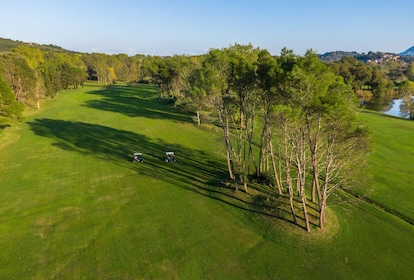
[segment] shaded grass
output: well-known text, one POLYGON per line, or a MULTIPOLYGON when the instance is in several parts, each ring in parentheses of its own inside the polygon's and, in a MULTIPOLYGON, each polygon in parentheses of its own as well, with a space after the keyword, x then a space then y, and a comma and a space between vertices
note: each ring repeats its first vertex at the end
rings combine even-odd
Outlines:
POLYGON ((261 279, 303 279, 305 274, 307 279, 408 279, 413 268, 414 232, 413 227, 387 213, 344 194, 332 199, 325 233, 317 230, 310 234, 291 224, 279 213, 271 214, 272 201, 267 205, 264 197, 234 192, 219 182, 226 177, 223 156, 224 150, 218 140, 220 135, 207 129, 201 129, 189 122, 191 118, 184 112, 177 111, 168 104, 157 100, 153 88, 149 86, 115 86, 104 88, 91 84, 82 89, 64 92, 39 113, 30 114, 25 122, 7 132, 15 135, 0 150, 0 229, 3 235, 0 241, 1 279, 56 279, 261 279), (146 160, 145 164, 131 163, 131 156, 134 151, 143 151, 146 160), (162 160, 166 150, 176 151, 177 162, 169 165, 162 160), (257 208, 254 204, 259 204, 267 209, 257 208))

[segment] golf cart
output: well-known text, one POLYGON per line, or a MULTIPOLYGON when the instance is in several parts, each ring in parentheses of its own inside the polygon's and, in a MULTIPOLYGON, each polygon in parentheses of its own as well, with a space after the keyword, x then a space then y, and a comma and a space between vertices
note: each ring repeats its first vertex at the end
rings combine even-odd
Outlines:
POLYGON ((137 152, 133 154, 133 157, 132 162, 138 162, 143 163, 144 161, 144 157, 143 159, 142 153, 139 153, 137 152))
POLYGON ((176 160, 174 154, 174 152, 166 152, 166 155, 165 162, 175 162, 176 160))

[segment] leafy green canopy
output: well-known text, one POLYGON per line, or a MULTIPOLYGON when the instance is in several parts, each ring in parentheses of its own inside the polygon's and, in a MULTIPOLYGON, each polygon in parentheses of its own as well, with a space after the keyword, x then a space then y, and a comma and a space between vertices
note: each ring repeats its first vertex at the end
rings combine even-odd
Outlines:
POLYGON ((23 104, 16 101, 15 96, 13 92, 6 82, 5 82, 0 75, 0 127, 10 125, 13 121, 22 119, 21 118, 24 107, 23 104))

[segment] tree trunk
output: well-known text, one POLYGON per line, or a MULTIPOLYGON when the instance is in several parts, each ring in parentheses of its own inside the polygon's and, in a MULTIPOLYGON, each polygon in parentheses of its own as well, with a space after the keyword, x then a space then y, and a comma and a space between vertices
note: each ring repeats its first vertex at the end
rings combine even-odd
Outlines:
MULTIPOLYGON (((233 171, 233 165, 231 157, 231 145, 229 135, 229 122, 227 112, 226 114, 225 109, 219 107, 221 106, 219 105, 218 104, 217 109, 218 117, 222 127, 224 135, 225 144, 226 152, 226 156, 228 171, 230 179, 234 181, 236 180, 236 178, 233 171), (224 114, 225 116, 222 115, 224 114)), ((237 189, 236 185, 235 183, 235 188, 237 189)))
POLYGON ((305 220, 305 224, 307 232, 310 232, 309 217, 308 218, 307 207, 307 203, 305 187, 306 173, 306 164, 305 141, 304 132, 301 128, 299 143, 297 151, 297 156, 298 178, 298 188, 299 194, 301 197, 304 218, 305 220))
POLYGON ((328 194, 328 190, 330 182, 331 176, 331 167, 333 162, 334 142, 334 137, 330 137, 330 139, 328 139, 327 148, 326 160, 325 167, 325 179, 322 188, 321 196, 319 205, 320 211, 320 215, 319 220, 320 228, 323 229, 324 227, 326 209, 326 205, 328 194))
POLYGON ((230 179, 236 180, 233 169, 233 164, 231 158, 231 146, 229 134, 229 127, 228 116, 226 115, 225 117, 226 119, 224 127, 224 134, 226 146, 226 154, 228 167, 229 175, 230 179))
MULTIPOLYGON (((255 173, 258 174, 258 166, 256 161, 255 158, 253 151, 252 137, 250 135, 249 138, 249 158, 251 158, 253 162, 255 169, 255 173)), ((249 169, 250 165, 250 163, 248 166, 249 169)))
POLYGON ((254 155, 252 147, 253 145, 252 141, 253 141, 254 126, 255 120, 255 113, 256 103, 254 103, 250 113, 249 113, 247 118, 246 118, 245 143, 245 147, 247 151, 245 149, 245 158, 247 158, 246 162, 247 168, 247 175, 251 175, 251 163, 253 162, 254 167, 255 169, 255 173, 257 173, 257 166, 254 155))
POLYGON ((259 161, 259 168, 257 176, 263 173, 265 168, 265 162, 264 158, 266 154, 266 152, 268 145, 268 141, 269 141, 267 136, 269 128, 269 121, 268 119, 269 117, 267 112, 265 116, 263 131, 262 129, 260 148, 259 161))
POLYGON ((294 207, 293 200, 293 191, 292 186, 290 181, 288 184, 287 182, 287 187, 289 195, 290 207, 292 215, 293 220, 295 224, 299 224, 297 222, 297 220, 294 207))
POLYGON ((318 194, 318 198, 320 201, 321 195, 319 180, 318 163, 317 156, 318 152, 319 135, 321 128, 321 118, 322 117, 318 116, 316 131, 314 135, 314 137, 312 137, 311 126, 310 122, 309 117, 307 117, 306 122, 307 131, 310 150, 312 169, 313 180, 311 194, 312 192, 312 202, 316 203, 316 199, 315 194, 316 192, 318 194))
POLYGON ((294 149, 296 155, 297 175, 297 194, 301 197, 303 213, 305 221, 305 226, 307 231, 310 232, 309 219, 307 211, 307 202, 305 188, 306 169, 305 138, 304 131, 303 129, 299 129, 298 133, 295 138, 296 143, 293 143, 294 149))
POLYGON ((200 113, 198 109, 197 109, 196 113, 197 117, 197 124, 200 125, 201 124, 200 113))
POLYGON ((319 224, 321 229, 323 230, 324 228, 326 208, 326 198, 324 198, 321 204, 319 220, 319 224))
POLYGON ((249 157, 247 156, 247 152, 248 146, 247 148, 248 143, 247 139, 248 135, 248 124, 246 123, 245 133, 243 141, 243 180, 245 192, 248 193, 248 187, 247 183, 248 179, 248 174, 249 174, 246 169, 246 163, 248 167, 249 165, 249 157))
POLYGON ((278 190, 278 194, 281 195, 282 193, 282 186, 280 180, 281 182, 279 175, 277 171, 276 162, 274 157, 273 146, 271 139, 269 143, 270 147, 269 146, 270 150, 272 163, 274 176, 275 177, 276 185, 278 190))
POLYGON ((289 195, 290 207, 294 223, 297 224, 297 220, 294 207, 293 200, 292 177, 291 179, 290 169, 292 154, 291 148, 289 147, 288 143, 287 130, 285 126, 284 128, 284 149, 285 163, 286 181, 286 185, 287 191, 289 195))
POLYGON ((254 119, 251 119, 251 123, 249 127, 249 131, 247 133, 247 140, 249 147, 248 146, 247 167, 247 173, 250 174, 251 174, 250 170, 251 162, 252 160, 255 170, 256 175, 258 172, 258 168, 253 151, 253 142, 252 144, 253 139, 254 123, 254 119))
POLYGON ((238 155, 237 153, 238 158, 239 172, 240 176, 240 180, 243 184, 245 192, 248 193, 247 184, 247 179, 245 167, 246 162, 244 159, 246 152, 246 140, 244 136, 247 130, 247 124, 245 124, 245 116, 243 112, 243 108, 242 104, 240 104, 239 119, 239 124, 238 155))
POLYGON ((309 219, 307 211, 306 198, 305 192, 303 191, 301 195, 302 201, 303 212, 305 220, 305 224, 307 232, 310 232, 310 228, 309 219))

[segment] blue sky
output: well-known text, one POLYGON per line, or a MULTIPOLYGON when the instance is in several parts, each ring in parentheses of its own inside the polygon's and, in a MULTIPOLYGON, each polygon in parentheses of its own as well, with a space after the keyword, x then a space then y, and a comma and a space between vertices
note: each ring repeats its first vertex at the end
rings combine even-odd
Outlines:
POLYGON ((150 0, 144 1, 136 0, 1 0, 0 37, 23 41, 57 45, 66 49, 83 52, 90 52, 162 55, 206 53, 210 48, 223 48, 235 44, 249 44, 267 50, 276 55, 284 46, 300 55, 311 49, 319 53, 338 50, 363 52, 378 51, 399 53, 414 45, 414 1, 410 0, 385 1, 381 0, 350 0, 346 1, 326 0, 283 0, 219 0, 150 0))

